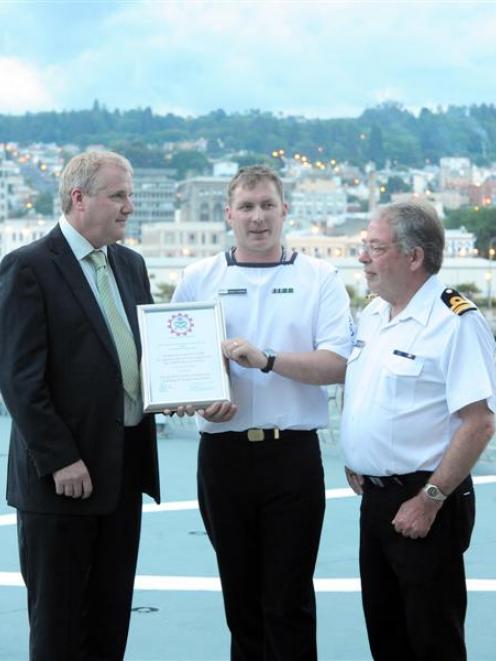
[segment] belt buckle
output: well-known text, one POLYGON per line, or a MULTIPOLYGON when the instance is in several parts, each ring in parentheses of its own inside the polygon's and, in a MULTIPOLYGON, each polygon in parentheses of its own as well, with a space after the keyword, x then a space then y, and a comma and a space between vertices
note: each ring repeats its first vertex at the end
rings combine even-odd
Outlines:
POLYGON ((259 442, 264 440, 265 438, 265 433, 263 429, 257 428, 251 428, 253 429, 248 429, 247 433, 247 437, 250 442, 259 442))

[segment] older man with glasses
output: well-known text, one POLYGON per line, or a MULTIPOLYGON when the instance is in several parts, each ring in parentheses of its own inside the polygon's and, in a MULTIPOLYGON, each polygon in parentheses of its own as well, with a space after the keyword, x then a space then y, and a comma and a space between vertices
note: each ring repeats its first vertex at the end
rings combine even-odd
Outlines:
POLYGON ((363 603, 372 656, 376 661, 413 660, 465 661, 464 624, 467 601, 463 555, 469 544, 474 521, 475 505, 470 471, 493 433, 496 383, 494 364, 495 344, 489 328, 476 306, 453 289, 446 289, 436 275, 441 268, 444 246, 444 230, 433 207, 407 202, 383 207, 370 222, 360 258, 370 290, 378 295, 361 314, 354 347, 347 368, 341 438, 349 484, 362 496, 360 526, 360 565, 363 603))

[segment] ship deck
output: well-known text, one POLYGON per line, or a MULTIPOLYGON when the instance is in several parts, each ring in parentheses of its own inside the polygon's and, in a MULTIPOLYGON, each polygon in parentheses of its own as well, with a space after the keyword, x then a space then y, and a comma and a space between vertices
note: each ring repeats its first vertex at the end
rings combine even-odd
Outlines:
MULTIPOLYGON (((145 501, 141 544, 126 661, 227 661, 229 657, 229 637, 225 622, 215 557, 205 533, 197 505, 195 477, 198 436, 189 419, 167 424, 159 445, 164 504, 158 507, 149 501, 145 501)), ((359 499, 347 488, 334 427, 323 434, 321 443, 326 475, 327 508, 315 579, 317 593, 319 661, 367 661, 370 657, 361 607, 358 571, 358 521, 359 499)), ((494 520, 496 493, 496 467, 490 450, 478 466, 475 475, 477 506, 477 520, 471 546, 466 556, 469 603, 466 629, 469 661, 488 661, 496 659, 496 630, 493 622, 496 609, 496 527, 494 520)), ((15 513, 1 498, 0 505, 0 660, 5 661, 26 661, 28 634, 26 595, 19 572, 15 519, 15 513)), ((9 420, 3 416, 0 420, 0 483, 5 485, 9 420)))

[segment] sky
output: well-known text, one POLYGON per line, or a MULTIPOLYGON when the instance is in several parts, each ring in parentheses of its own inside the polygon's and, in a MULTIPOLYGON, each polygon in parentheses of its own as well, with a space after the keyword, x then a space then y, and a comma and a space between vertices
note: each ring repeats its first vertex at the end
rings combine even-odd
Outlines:
POLYGON ((221 108, 230 113, 253 109, 307 117, 352 117, 385 101, 396 101, 415 113, 420 109, 496 102, 496 0, 466 2, 462 0, 327 1, 301 0, 226 0, 222 2, 207 0, 83 0, 0 0, 0 113, 18 114, 50 110, 77 110, 91 107, 96 99, 110 110, 150 107, 155 113, 197 116, 221 108))

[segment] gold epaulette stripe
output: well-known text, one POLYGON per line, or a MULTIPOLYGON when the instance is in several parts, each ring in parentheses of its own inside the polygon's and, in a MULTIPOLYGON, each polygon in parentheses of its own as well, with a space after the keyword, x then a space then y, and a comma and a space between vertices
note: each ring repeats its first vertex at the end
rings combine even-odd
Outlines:
POLYGON ((458 315, 461 315, 470 310, 476 310, 477 308, 471 301, 460 294, 460 293, 453 289, 445 289, 442 294, 441 297, 443 301, 449 308, 453 312, 458 315))

